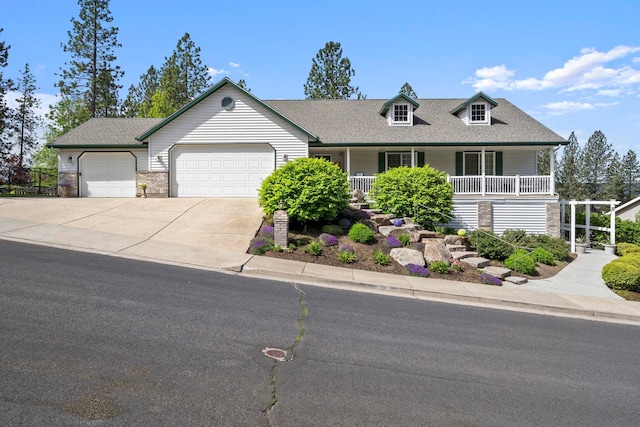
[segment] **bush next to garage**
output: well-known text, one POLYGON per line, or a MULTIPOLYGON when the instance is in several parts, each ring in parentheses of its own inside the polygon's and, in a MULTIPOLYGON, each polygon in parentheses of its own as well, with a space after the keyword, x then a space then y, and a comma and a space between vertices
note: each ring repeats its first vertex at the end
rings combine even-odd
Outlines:
POLYGON ((422 167, 397 167, 377 175, 372 190, 369 195, 374 199, 378 208, 397 217, 411 217, 417 222, 431 228, 434 222, 448 222, 448 216, 452 210, 453 186, 447 182, 445 173, 426 165, 422 167))
POLYGON ((272 214, 281 207, 288 212, 291 219, 301 222, 327 220, 331 220, 337 217, 340 212, 347 207, 350 196, 350 190, 346 173, 342 172, 339 166, 323 159, 311 158, 300 158, 289 162, 275 171, 264 180, 259 191, 259 204, 267 214, 272 214))

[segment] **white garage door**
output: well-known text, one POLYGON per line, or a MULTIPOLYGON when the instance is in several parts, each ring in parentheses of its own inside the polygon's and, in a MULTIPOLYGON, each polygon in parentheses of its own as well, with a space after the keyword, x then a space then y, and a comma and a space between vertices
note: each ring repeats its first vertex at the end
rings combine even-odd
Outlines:
POLYGON ((80 158, 81 185, 80 192, 80 197, 135 197, 136 193, 136 180, 135 176, 136 166, 136 158, 130 153, 85 153, 80 158))
POLYGON ((171 192, 173 197, 257 197, 258 191, 262 181, 274 170, 275 159, 273 150, 268 144, 238 144, 234 145, 175 146, 171 153, 173 170, 171 192))

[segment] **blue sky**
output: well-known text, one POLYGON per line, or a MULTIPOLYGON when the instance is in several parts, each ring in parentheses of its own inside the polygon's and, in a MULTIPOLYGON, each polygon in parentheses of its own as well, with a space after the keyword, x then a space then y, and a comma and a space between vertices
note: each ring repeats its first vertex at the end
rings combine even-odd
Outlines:
MULTIPOLYGON (((630 1, 499 1, 483 2, 460 0, 455 2, 403 1, 259 1, 227 2, 184 0, 177 2, 141 0, 111 0, 110 7, 122 48, 117 49, 118 63, 125 72, 123 94, 152 64, 159 68, 186 31, 201 49, 202 60, 211 70, 214 82, 226 75, 236 81, 243 78, 256 96, 263 99, 304 99, 303 89, 314 55, 329 41, 340 42, 356 73, 352 81, 369 98, 389 99, 395 95, 405 81, 410 83, 420 98, 468 98, 480 90, 495 98, 506 98, 565 138, 574 130, 582 145, 595 130, 601 130, 621 156, 631 149, 640 154, 640 2, 630 1)), ((0 38, 12 46, 5 75, 15 78, 28 61, 36 77, 44 104, 51 103, 56 93, 56 74, 70 57, 61 50, 71 26, 70 19, 79 15, 77 1, 9 0, 3 3, 0 27, 5 28, 0 38)))

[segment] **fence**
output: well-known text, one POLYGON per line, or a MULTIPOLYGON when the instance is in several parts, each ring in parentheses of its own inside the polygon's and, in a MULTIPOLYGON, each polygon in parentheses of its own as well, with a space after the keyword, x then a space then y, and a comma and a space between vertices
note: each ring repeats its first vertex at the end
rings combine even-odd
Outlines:
POLYGON ((58 179, 57 169, 41 168, 11 168, 4 171, 2 178, 4 184, 0 186, 0 192, 4 193, 19 194, 35 194, 53 196, 57 195, 57 177, 58 179))
POLYGON ((579 242, 589 245, 590 241, 591 229, 610 233, 609 242, 611 245, 615 245, 615 219, 614 208, 621 202, 616 200, 604 201, 594 201, 588 200, 582 201, 570 200, 572 201, 561 200, 561 232, 564 238, 566 232, 569 232, 569 239, 571 247, 571 252, 575 252, 577 234, 576 229, 584 229, 584 242, 579 242), (610 227, 592 226, 590 223, 591 205, 608 205, 610 209, 610 227), (576 224, 576 207, 580 205, 585 205, 585 224, 576 224), (566 224, 566 205, 570 205, 570 222, 566 224))

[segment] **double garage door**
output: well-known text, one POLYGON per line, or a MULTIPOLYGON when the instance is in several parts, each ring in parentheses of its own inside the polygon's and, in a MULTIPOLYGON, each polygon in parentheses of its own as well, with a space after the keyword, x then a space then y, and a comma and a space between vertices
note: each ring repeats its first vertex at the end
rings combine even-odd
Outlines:
POLYGON ((274 171, 275 161, 275 155, 272 147, 267 144, 237 144, 229 145, 175 146, 171 151, 171 197, 257 197, 258 191, 262 181, 274 171))
POLYGON ((117 152, 111 153, 103 152, 97 153, 85 153, 79 158, 80 172, 80 197, 135 197, 136 193, 136 159, 132 153, 128 152, 117 152))

